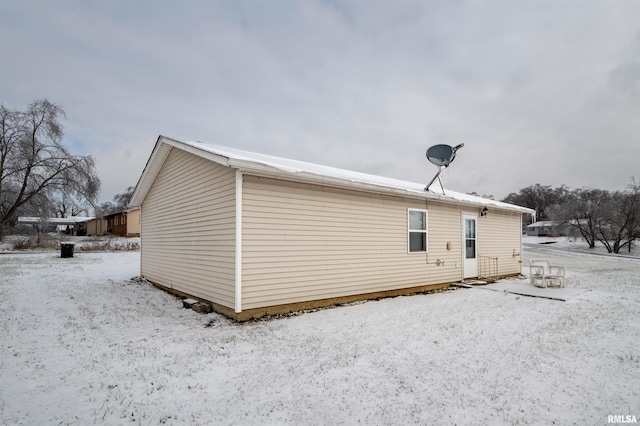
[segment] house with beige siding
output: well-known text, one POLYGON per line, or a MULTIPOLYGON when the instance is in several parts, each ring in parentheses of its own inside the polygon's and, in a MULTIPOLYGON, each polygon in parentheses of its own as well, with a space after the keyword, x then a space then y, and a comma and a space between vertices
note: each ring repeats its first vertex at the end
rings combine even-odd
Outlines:
POLYGON ((126 210, 112 213, 105 215, 102 219, 106 221, 106 233, 126 237, 139 237, 141 232, 140 211, 140 207, 134 207, 126 210))
POLYGON ((141 206, 141 276, 158 286, 177 294, 210 303, 216 311, 238 320, 364 299, 419 292, 482 276, 508 276, 522 273, 521 243, 523 214, 535 214, 531 209, 450 191, 426 191, 423 184, 413 183, 191 141, 183 141, 160 136, 135 189, 130 205, 141 206))
POLYGON ((93 218, 86 223, 87 236, 98 236, 107 234, 108 222, 105 218, 101 218, 93 218))
POLYGON ((133 207, 135 208, 130 208, 125 211, 126 215, 126 222, 127 226, 126 235, 128 237, 140 237, 141 233, 141 228, 140 207, 133 207))

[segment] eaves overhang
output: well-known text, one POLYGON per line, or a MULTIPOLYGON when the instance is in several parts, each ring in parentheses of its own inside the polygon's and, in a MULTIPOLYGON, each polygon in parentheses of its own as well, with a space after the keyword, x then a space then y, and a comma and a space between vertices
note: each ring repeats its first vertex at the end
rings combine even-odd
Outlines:
POLYGON ((471 207, 485 207, 525 214, 535 215, 535 210, 524 207, 498 201, 447 190, 442 193, 424 190, 424 185, 319 165, 258 154, 192 141, 182 141, 163 136, 159 136, 153 151, 139 180, 129 206, 140 206, 146 196, 166 159, 173 148, 180 149, 224 166, 238 170, 246 174, 341 188, 416 199, 423 199, 471 207))
POLYGON ((406 198, 417 199, 466 206, 476 208, 488 207, 524 214, 535 215, 535 210, 490 199, 462 194, 447 190, 442 194, 424 190, 424 185, 421 190, 400 187, 396 187, 339 178, 301 171, 295 172, 286 172, 274 167, 248 161, 229 159, 229 166, 242 172, 246 175, 250 175, 332 187, 406 198))

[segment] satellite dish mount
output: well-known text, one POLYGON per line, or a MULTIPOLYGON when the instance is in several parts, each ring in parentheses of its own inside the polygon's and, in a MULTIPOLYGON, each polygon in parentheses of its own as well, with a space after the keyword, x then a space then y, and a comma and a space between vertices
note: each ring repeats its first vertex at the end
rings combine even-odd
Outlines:
POLYGON ((441 177, 445 169, 452 163, 455 158, 457 150, 463 147, 465 143, 463 143, 453 147, 443 144, 435 145, 429 148, 426 153, 427 159, 432 163, 438 167, 438 172, 425 188, 425 191, 429 191, 429 188, 435 183, 436 179, 440 184, 443 194, 446 194, 442 184, 441 177))

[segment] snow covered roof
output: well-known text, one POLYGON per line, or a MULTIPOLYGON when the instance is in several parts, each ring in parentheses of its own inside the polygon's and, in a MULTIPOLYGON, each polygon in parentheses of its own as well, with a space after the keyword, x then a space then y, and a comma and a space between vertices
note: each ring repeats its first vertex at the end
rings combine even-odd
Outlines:
POLYGON ((125 213, 128 213, 139 209, 140 207, 138 206, 134 206, 136 207, 131 207, 106 214, 103 215, 103 218, 109 218, 109 217, 125 213))
POLYGON ((577 225, 580 223, 586 223, 586 220, 582 219, 579 221, 572 219, 573 220, 555 221, 538 221, 526 226, 528 228, 547 227, 567 225, 577 225))
POLYGON ((534 210, 524 207, 448 190, 442 191, 425 191, 425 184, 405 181, 305 162, 256 153, 194 141, 184 141, 160 136, 140 178, 130 202, 130 206, 139 206, 144 199, 161 167, 172 148, 177 148, 226 166, 248 173, 271 176, 294 180, 373 192, 462 204, 491 207, 528 214, 535 214, 534 210))
POLYGON ((53 225, 72 225, 77 223, 81 223, 89 221, 95 219, 95 217, 77 217, 55 218, 29 217, 18 217, 18 223, 25 224, 34 224, 47 223, 53 225))
POLYGON ((562 224, 562 222, 554 221, 538 221, 526 226, 528 227, 527 228, 547 227, 557 226, 558 225, 562 224))

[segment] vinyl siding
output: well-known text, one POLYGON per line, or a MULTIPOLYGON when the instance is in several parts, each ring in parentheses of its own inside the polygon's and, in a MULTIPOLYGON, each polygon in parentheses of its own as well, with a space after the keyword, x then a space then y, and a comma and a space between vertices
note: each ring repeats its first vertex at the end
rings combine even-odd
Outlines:
POLYGON ((234 307, 235 227, 235 171, 181 150, 172 149, 168 156, 142 204, 141 215, 141 274, 147 279, 163 286, 228 307, 234 307))
POLYGON ((443 204, 327 187, 245 175, 243 187, 243 263, 242 308, 246 309, 384 291, 455 281, 461 279, 461 232, 460 209, 443 204), (408 253, 407 238, 407 212, 408 208, 428 210, 428 253, 408 253), (434 263, 438 260, 445 262, 439 266, 434 263), (446 243, 451 242, 449 251, 446 243))
POLYGON ((87 222, 87 236, 93 236, 106 234, 107 230, 107 220, 101 219, 94 219, 87 222))
POLYGON ((522 230, 521 223, 521 214, 501 211, 490 209, 488 213, 485 217, 478 217, 478 256, 498 257, 498 273, 500 276, 518 274, 522 272, 521 255, 522 230))
POLYGON ((140 209, 135 209, 127 212, 127 236, 139 236, 141 231, 140 213, 140 209))

